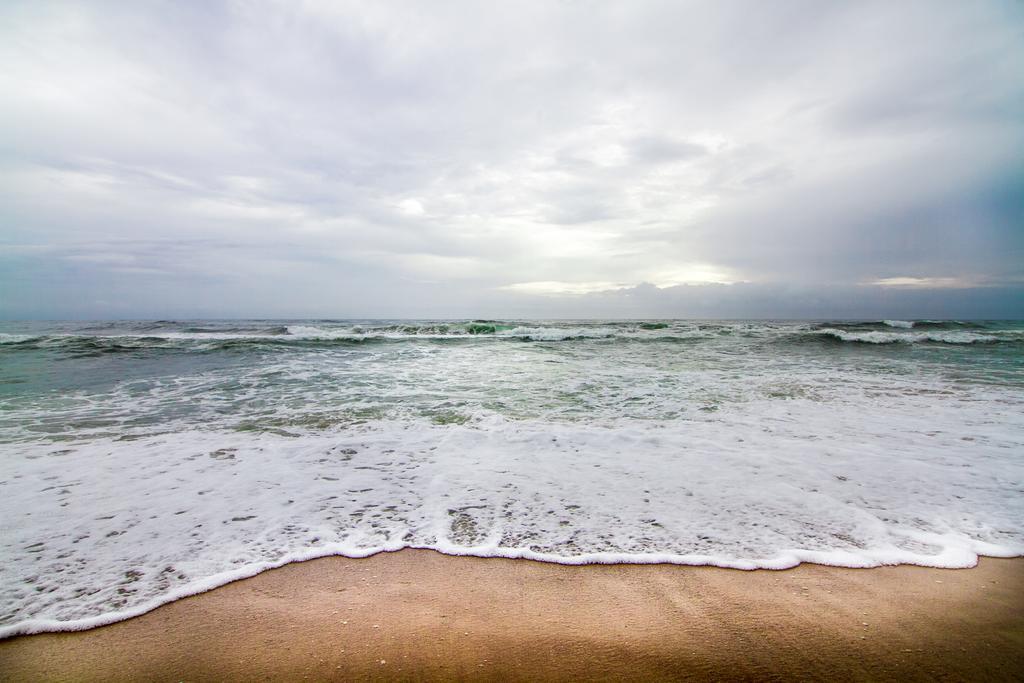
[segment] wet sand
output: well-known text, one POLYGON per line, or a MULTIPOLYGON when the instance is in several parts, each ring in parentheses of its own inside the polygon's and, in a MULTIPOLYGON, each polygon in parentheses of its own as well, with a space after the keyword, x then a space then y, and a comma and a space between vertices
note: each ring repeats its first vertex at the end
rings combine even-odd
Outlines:
POLYGON ((525 561, 442 556, 430 551, 405 550, 360 560, 329 558, 291 565, 164 606, 138 618, 85 632, 17 637, 0 643, 0 679, 99 681, 140 680, 193 681, 210 680, 706 680, 816 679, 821 680, 1019 680, 1024 674, 1024 559, 983 559, 975 570, 940 570, 906 566, 856 570, 807 565, 784 571, 747 571, 671 566, 562 566, 525 561))

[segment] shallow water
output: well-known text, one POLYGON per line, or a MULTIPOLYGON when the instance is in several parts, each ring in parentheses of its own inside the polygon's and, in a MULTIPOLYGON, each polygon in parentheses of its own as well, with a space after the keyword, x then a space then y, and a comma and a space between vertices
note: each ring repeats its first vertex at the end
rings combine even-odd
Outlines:
POLYGON ((850 566, 907 563, 951 567, 972 566, 979 555, 1024 555, 1024 324, 1007 322, 905 321, 742 322, 732 321, 160 321, 156 322, 4 323, 0 335, 0 635, 102 624, 287 561, 329 554, 361 556, 385 549, 428 547, 450 553, 534 558, 567 563, 630 561, 780 568, 807 561, 850 566))

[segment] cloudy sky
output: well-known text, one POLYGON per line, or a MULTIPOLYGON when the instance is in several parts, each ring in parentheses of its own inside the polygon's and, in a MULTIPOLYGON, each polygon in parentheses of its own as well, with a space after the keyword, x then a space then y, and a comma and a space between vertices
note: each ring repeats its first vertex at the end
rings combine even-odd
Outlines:
POLYGON ((0 317, 655 317, 1024 317, 1024 4, 1012 0, 836 2, 244 2, 6 2, 0 15, 0 317))

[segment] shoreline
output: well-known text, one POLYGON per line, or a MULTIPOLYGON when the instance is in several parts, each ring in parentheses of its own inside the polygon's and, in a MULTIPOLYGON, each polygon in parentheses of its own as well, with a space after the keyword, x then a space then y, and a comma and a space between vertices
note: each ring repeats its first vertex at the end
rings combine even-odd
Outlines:
POLYGON ((937 569, 908 565, 853 569, 805 563, 791 569, 756 571, 680 565, 602 564, 571 566, 536 561, 444 555, 435 551, 406 549, 357 559, 334 556, 292 563, 157 607, 143 615, 88 630, 15 636, 0 642, 0 664, 10 680, 116 680, 171 677, 177 680, 308 679, 625 679, 810 677, 1010 679, 1024 668, 1024 558, 982 558, 972 570, 937 569))
POLYGON ((685 556, 684 560, 677 560, 680 556, 661 554, 633 556, 623 560, 610 553, 599 553, 579 556, 567 561, 527 550, 506 554, 477 554, 466 552, 449 552, 432 547, 420 546, 403 546, 395 549, 386 548, 370 551, 365 554, 351 554, 343 552, 319 552, 293 554, 282 560, 215 575, 201 581, 204 585, 172 591, 165 596, 125 611, 66 621, 44 619, 30 620, 5 627, 0 626, 0 642, 18 637, 51 633, 72 633, 92 630, 134 619, 181 600, 202 595, 239 581, 244 581, 289 565, 327 559, 360 560, 380 555, 407 552, 428 552, 455 558, 495 559, 532 562, 566 567, 601 566, 668 566, 718 569, 747 572, 760 571, 787 571, 807 564, 831 568, 859 570, 889 567, 909 566, 943 570, 967 570, 975 568, 982 559, 1024 559, 1024 555, 994 555, 977 554, 973 565, 938 565, 903 562, 858 565, 827 562, 819 559, 828 553, 813 551, 793 551, 788 555, 762 561, 718 562, 685 556))

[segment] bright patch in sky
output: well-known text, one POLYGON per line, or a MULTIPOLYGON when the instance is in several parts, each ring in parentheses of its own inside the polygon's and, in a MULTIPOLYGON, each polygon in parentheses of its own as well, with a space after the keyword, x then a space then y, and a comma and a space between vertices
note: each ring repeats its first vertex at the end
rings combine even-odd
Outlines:
POLYGON ((870 284, 872 284, 888 287, 961 288, 976 286, 973 282, 964 279, 952 277, 893 277, 880 279, 870 284))
POLYGON ((625 289, 631 285, 621 283, 599 282, 568 282, 544 281, 538 282, 517 283, 503 287, 503 289, 513 292, 547 296, 570 295, 577 295, 625 289))

